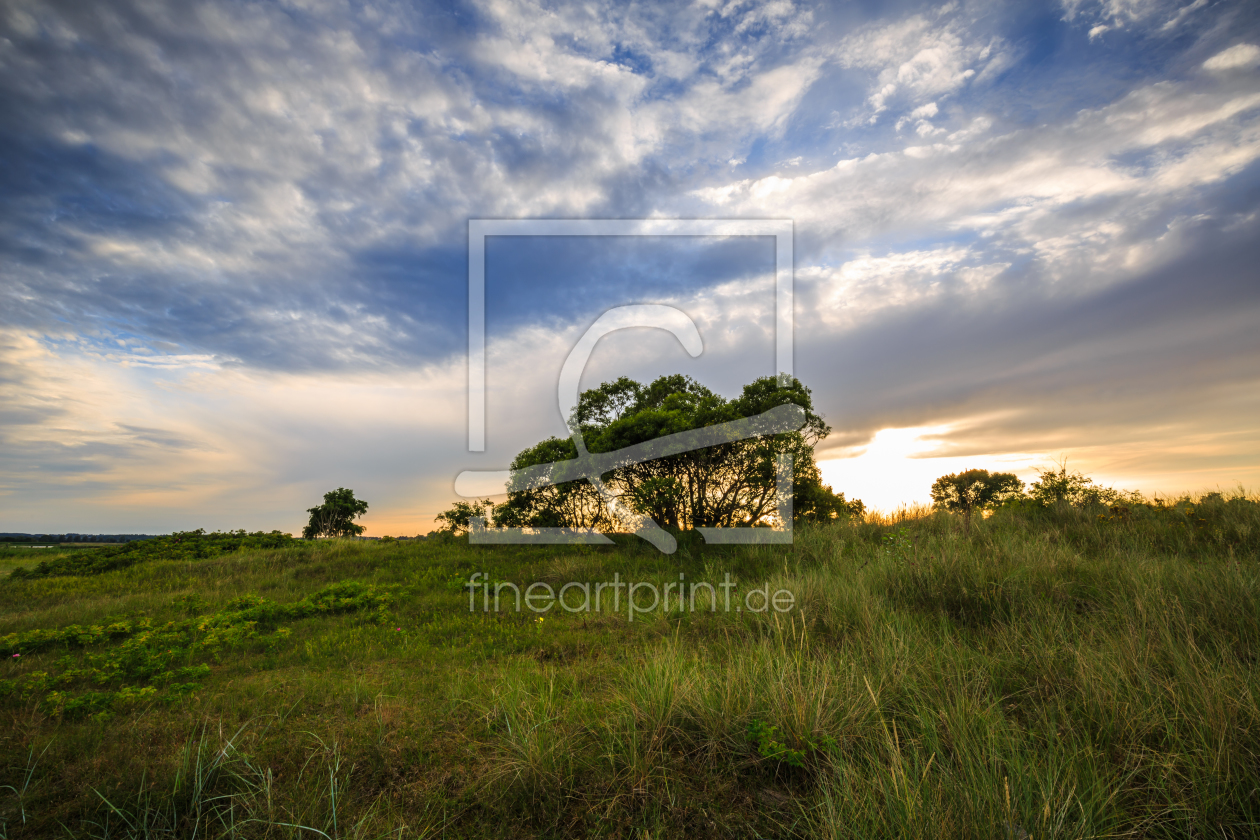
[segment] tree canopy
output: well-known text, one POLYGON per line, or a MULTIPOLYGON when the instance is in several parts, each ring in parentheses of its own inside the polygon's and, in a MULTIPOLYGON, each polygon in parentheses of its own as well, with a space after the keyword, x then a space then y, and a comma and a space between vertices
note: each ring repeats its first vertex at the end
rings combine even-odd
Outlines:
POLYGON ((438 522, 443 523, 443 530, 456 534, 465 533, 470 529, 471 519, 475 517, 487 517, 487 511, 493 509, 493 504, 489 498, 478 501, 457 501, 451 509, 438 514, 434 519, 438 522))
MULTIPOLYGON (((794 404, 804 409, 805 423, 799 431, 755 435, 750 438, 617 467, 600 479, 633 512, 651 517, 658 525, 679 529, 709 526, 771 525, 777 522, 776 456, 787 453, 793 457, 793 506, 795 518, 822 521, 862 512, 861 501, 849 502, 822 483, 812 450, 831 430, 813 410, 810 390, 794 378, 782 385, 776 377, 763 377, 745 386, 738 398, 727 400, 686 375, 669 375, 645 385, 624 377, 582 393, 569 424, 579 430, 587 450, 592 454, 613 452, 670 435, 757 416, 780 405, 794 404)), ((594 485, 583 479, 542 487, 508 487, 508 500, 494 509, 494 524, 503 527, 576 527, 618 531, 618 524, 594 485)), ((514 470, 577 459, 578 453, 574 439, 551 437, 519 453, 510 466, 514 470)))
POLYGON ((364 526, 356 524, 353 520, 362 516, 368 511, 368 502, 354 498, 354 491, 346 488, 339 488, 325 494, 323 504, 306 510, 311 517, 303 532, 303 537, 307 539, 326 537, 357 536, 365 530, 364 526))
POLYGON ((1023 482, 1012 473, 992 473, 983 469, 974 469, 939 477, 932 486, 931 495, 935 507, 964 514, 969 524, 972 511, 985 509, 1006 499, 1018 496, 1023 492, 1023 482))
POLYGON ((1030 484, 1030 495, 1033 501, 1045 507, 1063 503, 1075 506, 1106 505, 1112 504, 1125 498, 1125 494, 1110 488, 1095 485, 1093 479, 1075 471, 1069 473, 1066 466, 1066 459, 1056 464, 1056 468, 1039 469, 1039 480, 1030 484))

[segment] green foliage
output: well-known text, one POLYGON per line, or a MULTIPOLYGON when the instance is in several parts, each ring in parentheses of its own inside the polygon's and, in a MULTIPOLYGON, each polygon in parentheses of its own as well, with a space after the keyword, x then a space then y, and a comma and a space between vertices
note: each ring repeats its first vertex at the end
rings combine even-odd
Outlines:
MULTIPOLYGON (((1039 480, 1030 484, 1029 495, 1033 502, 1042 506, 1053 506, 1059 504, 1068 504, 1078 507, 1115 504, 1126 498, 1126 494, 1114 489, 1095 486, 1092 479, 1076 471, 1069 472, 1064 461, 1057 465, 1057 469, 1044 469, 1039 471, 1039 480)), ((1135 494, 1127 494, 1130 498, 1141 498, 1135 494)))
POLYGON ((321 537, 335 537, 356 536, 363 533, 365 526, 356 524, 353 520, 367 514, 368 502, 356 499, 352 490, 345 488, 339 488, 325 494, 323 504, 307 510, 310 518, 303 532, 303 539, 313 539, 321 537))
POLYGON ((788 746, 780 737, 778 725, 771 725, 760 719, 753 719, 748 726, 747 733, 762 758, 783 763, 799 769, 804 769, 808 759, 838 754, 838 744, 833 736, 825 734, 819 736, 809 735, 804 737, 799 747, 788 746))
POLYGON ((0 697, 37 698, 44 711, 72 716, 96 714, 150 700, 172 699, 195 691, 210 672, 209 662, 221 662, 225 654, 252 646, 271 649, 288 639, 291 631, 278 625, 314 616, 373 610, 384 620, 390 599, 389 592, 356 582, 332 584, 289 604, 279 604, 253 595, 241 596, 217 611, 159 625, 146 618, 103 625, 73 625, 56 629, 35 629, 0 637, 0 657, 16 658, 38 652, 62 651, 54 672, 36 671, 15 679, 0 680, 0 697), (89 685, 109 690, 87 689, 89 685))
MULTIPOLYGON (((670 375, 644 385, 624 377, 583 393, 570 420, 592 454, 612 452, 683 432, 754 417, 780 405, 795 404, 805 409, 806 423, 801 430, 783 434, 754 436, 748 439, 622 466, 600 478, 632 511, 650 517, 661 526, 678 529, 706 526, 767 525, 777 520, 776 457, 785 453, 793 456, 794 514, 799 521, 826 522, 862 514, 861 501, 850 502, 824 485, 814 459, 813 446, 831 431, 813 409, 810 390, 794 378, 784 384, 776 377, 763 377, 745 386, 739 397, 728 401, 686 375, 670 375)), ((584 479, 540 487, 510 487, 507 502, 495 508, 494 521, 497 526, 518 527, 568 526, 612 531, 619 526, 596 489, 584 479)), ((573 460, 579 456, 571 438, 550 438, 518 454, 510 466, 515 470, 573 460)))
POLYGON ((963 513, 967 518, 969 525, 972 512, 989 508, 1008 499, 1018 497, 1023 491, 1023 482, 1011 473, 992 473, 983 469, 973 469, 964 472, 942 476, 935 481, 931 489, 931 495, 935 507, 952 512, 963 513))
POLYGON ((490 512, 495 505, 488 499, 472 502, 458 501, 449 509, 439 514, 435 517, 436 522, 443 523, 443 530, 453 534, 460 534, 469 532, 472 518, 489 518, 490 512))
POLYGON ((153 560, 204 560, 243 550, 283 548, 295 544, 293 536, 276 531, 248 533, 244 531, 206 533, 202 529, 143 540, 138 540, 114 546, 82 549, 40 563, 30 570, 17 568, 10 574, 13 579, 49 577, 97 575, 129 567, 141 562, 153 560))
POLYGON ((915 546, 907 527, 903 526, 884 534, 882 538, 883 550, 887 556, 902 562, 914 562, 915 554, 915 546))
POLYGON ((669 523, 678 521, 678 511, 684 500, 685 487, 681 481, 675 477, 666 475, 647 478, 631 488, 627 493, 630 508, 636 512, 669 523))
MULTIPOLYGON (((568 524, 577 527, 594 527, 608 523, 607 512, 593 487, 584 480, 558 483, 549 487, 532 490, 516 490, 509 492, 507 501, 494 509, 494 525, 501 527, 560 527, 568 524)), ((514 471, 542 464, 556 463, 577 458, 577 448, 572 439, 552 437, 519 453, 510 465, 514 471)))
POLYGON ((862 518, 866 507, 860 499, 846 501, 844 493, 834 492, 830 486, 822 483, 820 477, 815 481, 813 476, 807 475, 805 480, 793 485, 793 512, 795 521, 816 524, 862 518))

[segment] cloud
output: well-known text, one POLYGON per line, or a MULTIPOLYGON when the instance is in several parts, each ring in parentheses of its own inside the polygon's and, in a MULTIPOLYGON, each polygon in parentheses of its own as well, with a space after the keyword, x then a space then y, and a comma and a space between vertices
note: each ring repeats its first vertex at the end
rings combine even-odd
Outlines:
POLYGON ((1084 21, 1096 21, 1088 32, 1088 38, 1092 42, 1106 32, 1134 29, 1160 36, 1170 35, 1197 12, 1208 5, 1208 0, 1194 0, 1181 6, 1176 0, 1085 0, 1063 0, 1064 20, 1071 22, 1079 17, 1084 21))
POLYGON ((32 7, 10 15, 4 79, 6 158, 15 162, 0 210, 8 256, 3 293, 7 323, 51 328, 68 317, 78 323, 117 326, 273 369, 328 369, 437 358, 458 350, 464 279, 462 241, 467 218, 651 214, 650 195, 682 154, 728 161, 750 136, 781 130, 824 63, 820 51, 796 41, 808 32, 809 11, 786 2, 594 14, 578 3, 558 9, 527 2, 494 2, 475 6, 476 33, 436 8, 294 8, 208 4, 193 6, 32 7))
MULTIPOLYGON (((1031 478, 1033 466, 1067 454, 1078 469, 1130 488, 1167 492, 1245 485, 1254 488, 1260 477, 1260 437, 1253 422, 1260 378, 1252 330, 1260 305, 1248 278, 1257 256, 1254 227, 1229 231, 1211 225, 1199 229, 1184 256, 1121 285, 1068 300, 1025 289, 989 295, 986 301, 926 297, 909 306, 872 311, 863 322, 840 333, 806 323, 797 327, 803 380, 812 383, 831 424, 844 433, 820 452, 820 458, 854 457, 883 429, 935 427, 932 438, 914 447, 915 457, 953 459, 935 464, 943 475, 964 463, 995 464, 1019 455, 1021 474, 1031 478)), ((856 483, 836 485, 860 497, 864 479, 840 460, 828 474, 840 482, 846 474, 856 483)), ((904 499, 923 498, 926 486, 906 489, 904 499)))
POLYGON ((1204 69, 1216 72, 1248 68, 1260 63, 1260 48, 1253 44, 1238 44, 1223 51, 1206 60, 1203 64, 1204 69))
POLYGON ((1070 122, 997 135, 981 133, 840 161, 830 168, 794 176, 745 179, 696 190, 693 195, 715 212, 795 216, 808 241, 838 256, 837 238, 858 241, 877 238, 917 237, 983 238, 998 263, 1040 254, 1046 281, 1077 290, 1116 281, 1147 265, 1177 237, 1170 236, 1198 192, 1239 173, 1260 158, 1260 95, 1245 87, 1226 84, 1198 87, 1185 83, 1161 82, 1138 89, 1106 107, 1082 110, 1070 122))
MULTIPOLYGON (((153 531, 193 528, 301 528, 302 512, 333 486, 350 486, 373 505, 366 521, 373 533, 423 533, 434 528, 433 516, 454 500, 453 479, 462 469, 505 468, 518 451, 546 437, 566 433, 555 399, 559 371, 572 345, 599 312, 584 320, 540 324, 492 318, 487 351, 487 452, 466 452, 466 367, 462 357, 413 370, 285 373, 218 364, 215 360, 160 352, 134 338, 53 336, 9 330, 0 334, 0 490, 11 530, 153 531)), ((705 354, 692 360, 666 332, 627 330, 600 341, 582 383, 585 388, 625 374, 644 381, 681 370, 731 395, 756 375, 773 374, 773 250, 754 237, 725 256, 745 260, 755 254, 760 271, 701 292, 664 286, 656 294, 690 311, 705 335, 705 354)))
POLYGON ((448 497, 463 439, 462 429, 447 418, 464 416, 463 368, 434 368, 406 374, 296 376, 185 363, 170 357, 155 365, 148 353, 106 352, 93 343, 8 331, 0 332, 0 399, 5 407, 0 433, 0 487, 10 530, 130 531, 149 532, 197 528, 301 528, 302 512, 332 486, 352 486, 372 502, 377 524, 413 533, 431 530, 434 501, 448 497))
MULTIPOLYGON (((954 93, 979 74, 994 71, 1010 59, 1002 39, 992 39, 982 43, 973 40, 963 24, 951 18, 940 24, 920 15, 915 15, 892 24, 872 26, 843 40, 835 50, 834 58, 841 67, 873 71, 876 75, 867 99, 872 111, 865 119, 872 123, 895 103, 902 102, 913 105, 927 99, 934 99, 954 93)), ((911 119, 935 116, 935 102, 910 112, 911 119), (930 107, 931 114, 923 110, 930 107)))
POLYGON ((837 430, 826 455, 921 432, 916 456, 1000 459, 1072 452, 1118 475, 1189 476, 1195 452, 1221 474, 1253 467, 1254 275, 1260 147, 1254 15, 1242 3, 1069 2, 1060 21, 1015 7, 919 6, 869 15, 860 7, 710 0, 685 6, 487 0, 462 4, 10 4, 0 19, 0 155, 0 474, 15 529, 146 530, 176 527, 300 527, 300 513, 332 486, 354 486, 392 532, 428 530, 459 469, 504 466, 521 447, 562 431, 551 394, 568 345, 605 307, 630 302, 673 302, 700 322, 706 354, 690 360, 667 335, 635 330, 601 341, 584 385, 625 374, 645 379, 682 369, 728 394, 773 368, 772 252, 764 241, 493 240, 488 247, 489 451, 465 452, 466 228, 468 218, 571 217, 793 218, 797 292, 796 368, 837 430))
POLYGON ((806 267, 796 275, 812 291, 811 300, 814 317, 834 328, 854 327, 881 310, 919 306, 929 300, 950 296, 968 297, 984 292, 998 274, 1010 267, 1009 263, 983 264, 985 255, 964 247, 955 246, 923 251, 894 252, 883 256, 857 255, 834 270, 818 267, 806 267))
POLYGON ((1120 27, 1152 16, 1163 7, 1169 5, 1158 0, 1062 0, 1066 20, 1071 21, 1082 15, 1110 22, 1112 27, 1120 27))

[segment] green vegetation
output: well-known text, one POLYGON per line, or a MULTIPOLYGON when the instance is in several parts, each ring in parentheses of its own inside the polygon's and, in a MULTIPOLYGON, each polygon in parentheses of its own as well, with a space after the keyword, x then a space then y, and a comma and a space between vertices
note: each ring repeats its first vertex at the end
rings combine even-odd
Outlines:
POLYGON ((179 532, 163 537, 135 541, 107 547, 61 551, 40 562, 31 571, 19 566, 11 572, 13 577, 42 577, 95 575, 125 568, 147 560, 159 558, 166 560, 201 560, 246 549, 280 548, 295 544, 292 536, 278 531, 248 533, 244 531, 205 533, 202 528, 191 532, 179 532))
MULTIPOLYGON (((672 529, 711 526, 767 525, 777 519, 776 456, 792 455, 796 518, 819 523, 860 513, 863 509, 861 501, 849 502, 822 483, 814 458, 814 446, 832 431, 813 410, 811 391, 795 378, 782 385, 776 377, 763 377, 745 386, 737 399, 727 400, 685 375, 670 375, 644 385, 624 377, 582 393, 569 424, 579 431, 589 453, 610 453, 679 433, 753 418, 779 406, 796 405, 804 409, 805 424, 798 432, 753 435, 746 439, 616 467, 600 480, 634 512, 672 529)), ((493 510, 494 525, 510 527, 576 527, 611 532, 622 530, 595 486, 583 479, 541 487, 510 487, 507 501, 493 510)), ((550 438, 520 453, 510 465, 515 470, 578 459, 577 443, 571 438, 550 438)), ((467 527, 469 515, 482 515, 462 501, 438 518, 457 531, 467 527)))
POLYGON ((356 499, 353 490, 345 488, 339 488, 325 494, 323 504, 307 510, 309 520, 303 531, 303 538, 310 539, 325 537, 336 537, 357 536, 363 533, 365 526, 356 524, 353 520, 367 514, 368 502, 356 499))
POLYGON ((464 534, 468 532, 474 517, 489 519, 494 503, 489 499, 470 502, 464 501, 456 501, 451 508, 437 515, 436 521, 442 524, 443 529, 454 534, 464 534))
MULTIPOLYGON (((208 662, 221 662, 224 654, 252 648, 269 650, 288 638, 291 631, 278 625, 311 616, 374 609, 382 616, 389 596, 363 584, 351 582, 329 585, 293 603, 281 605, 247 594, 215 611, 158 625, 148 618, 88 626, 73 625, 55 630, 36 629, 0 637, 0 656, 14 658, 52 649, 66 653, 47 671, 28 672, 20 679, 0 681, 0 697, 14 696, 33 701, 42 711, 72 717, 94 713, 108 718, 110 709, 149 699, 168 701, 202 687, 200 683, 178 681, 203 678, 211 672, 208 662), (102 692, 88 686, 109 688, 102 692)), ((188 609, 196 610, 198 598, 190 594, 180 602, 188 609)))
POLYGON ((19 576, 0 580, 0 712, 0 837, 813 837, 1037 838, 1048 837, 1241 838, 1260 834, 1260 499, 1212 494, 1193 499, 1045 503, 1024 496, 964 523, 944 510, 798 524, 794 546, 707 546, 685 531, 672 557, 629 537, 610 547, 476 546, 449 534, 419 542, 309 541, 196 556, 156 553, 144 562, 91 575, 19 576), (620 580, 684 584, 698 599, 694 613, 676 600, 629 620, 606 603, 599 613, 481 611, 482 590, 465 588, 474 572, 494 586, 620 580), (727 611, 699 585, 727 575, 738 584, 733 605, 755 586, 794 593, 791 611, 727 611))
POLYGON ((991 509, 994 505, 1021 495, 1024 483, 1012 473, 992 473, 983 469, 973 469, 940 477, 933 484, 930 493, 935 507, 964 514, 966 526, 969 527, 973 511, 991 509))

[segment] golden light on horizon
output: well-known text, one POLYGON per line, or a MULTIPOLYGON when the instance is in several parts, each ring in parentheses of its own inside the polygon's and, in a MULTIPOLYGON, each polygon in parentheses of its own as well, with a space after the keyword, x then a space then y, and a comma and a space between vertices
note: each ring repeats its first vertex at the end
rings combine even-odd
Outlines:
POLYGON ((866 446, 853 447, 854 455, 847 457, 819 458, 818 463, 824 482, 850 499, 861 499, 869 510, 892 511, 904 505, 931 504, 930 489, 933 482, 942 475, 975 468, 1014 473, 1026 481, 1035 476, 1037 467, 1049 465, 1049 460, 1044 454, 1020 453, 932 457, 931 452, 940 450, 940 437, 954 427, 947 425, 925 426, 881 429, 866 446))

